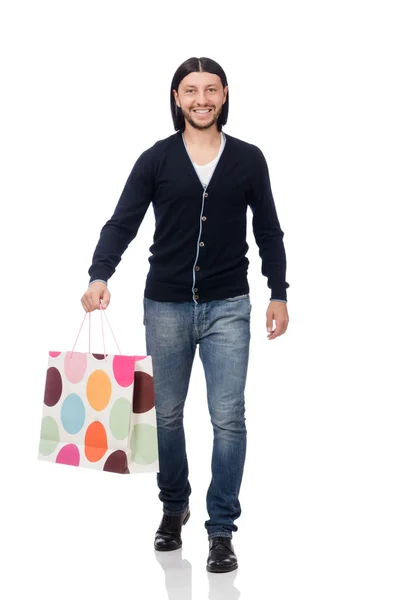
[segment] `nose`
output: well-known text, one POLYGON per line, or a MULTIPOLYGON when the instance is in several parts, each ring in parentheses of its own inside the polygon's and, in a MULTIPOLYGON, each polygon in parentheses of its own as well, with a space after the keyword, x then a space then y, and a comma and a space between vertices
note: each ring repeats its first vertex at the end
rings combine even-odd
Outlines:
POLYGON ((197 104, 202 105, 206 105, 207 103, 207 99, 205 90, 198 91, 197 100, 197 104))

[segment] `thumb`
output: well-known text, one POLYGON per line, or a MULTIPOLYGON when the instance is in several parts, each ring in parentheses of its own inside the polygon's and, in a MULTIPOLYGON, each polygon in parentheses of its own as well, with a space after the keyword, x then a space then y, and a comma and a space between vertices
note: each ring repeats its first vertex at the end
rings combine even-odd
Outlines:
POLYGON ((106 288, 103 293, 102 298, 102 306, 105 310, 106 309, 110 302, 110 294, 108 289, 106 288))

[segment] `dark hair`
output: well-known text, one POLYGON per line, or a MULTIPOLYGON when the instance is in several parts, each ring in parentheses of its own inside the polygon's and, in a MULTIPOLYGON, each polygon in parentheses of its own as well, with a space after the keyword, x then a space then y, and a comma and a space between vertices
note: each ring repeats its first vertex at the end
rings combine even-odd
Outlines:
MULTIPOLYGON (((174 97, 173 90, 177 91, 180 83, 186 76, 193 72, 208 72, 219 76, 224 87, 228 85, 225 72, 219 64, 213 60, 203 57, 199 58, 193 57, 182 63, 176 71, 172 79, 170 95, 171 108, 171 112, 175 130, 184 132, 185 126, 185 120, 182 111, 177 105, 174 97)), ((217 121, 218 132, 222 130, 222 126, 226 124, 228 116, 229 106, 229 92, 221 112, 217 121)))

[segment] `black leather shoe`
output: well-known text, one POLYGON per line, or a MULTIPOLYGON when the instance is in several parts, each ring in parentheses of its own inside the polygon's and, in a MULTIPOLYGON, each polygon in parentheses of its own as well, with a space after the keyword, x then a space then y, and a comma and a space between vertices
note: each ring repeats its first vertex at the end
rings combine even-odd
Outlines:
POLYGON ((216 537, 209 540, 209 554, 207 562, 207 571, 214 573, 223 573, 235 570, 238 566, 237 558, 235 554, 231 538, 223 537, 216 537))
POLYGON ((182 546, 181 533, 182 526, 186 524, 190 516, 190 510, 188 506, 182 515, 174 516, 163 514, 163 517, 155 536, 154 546, 157 551, 170 551, 179 549, 182 546))

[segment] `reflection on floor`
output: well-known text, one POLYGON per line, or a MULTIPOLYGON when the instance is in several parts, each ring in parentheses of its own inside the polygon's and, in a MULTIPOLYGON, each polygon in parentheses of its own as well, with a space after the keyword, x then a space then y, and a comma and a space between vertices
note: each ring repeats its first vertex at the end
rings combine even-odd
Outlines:
MULTIPOLYGON (((182 557, 183 549, 170 552, 162 552, 154 551, 156 559, 163 569, 165 576, 165 585, 169 600, 192 600, 192 566, 190 562, 182 557)), ((207 573, 208 581, 208 600, 238 600, 240 593, 234 584, 235 579, 238 573, 238 569, 232 572, 223 574, 207 573)))

